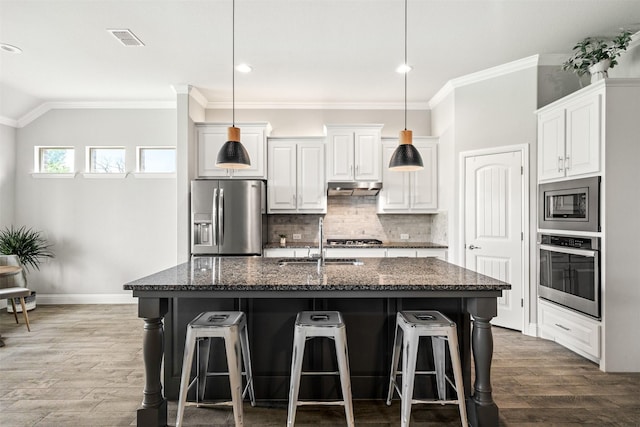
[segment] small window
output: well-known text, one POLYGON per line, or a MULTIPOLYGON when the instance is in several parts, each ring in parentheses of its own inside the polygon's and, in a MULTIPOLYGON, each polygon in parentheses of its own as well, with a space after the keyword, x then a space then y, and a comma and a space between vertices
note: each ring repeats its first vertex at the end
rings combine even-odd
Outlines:
POLYGON ((88 147, 88 163, 90 173, 125 173, 125 148, 121 147, 88 147))
POLYGON ((176 150, 172 147, 138 147, 138 171, 142 173, 176 173, 176 150))
POLYGON ((74 148, 68 147, 36 147, 37 162, 36 169, 39 173, 61 174, 74 173, 74 148))

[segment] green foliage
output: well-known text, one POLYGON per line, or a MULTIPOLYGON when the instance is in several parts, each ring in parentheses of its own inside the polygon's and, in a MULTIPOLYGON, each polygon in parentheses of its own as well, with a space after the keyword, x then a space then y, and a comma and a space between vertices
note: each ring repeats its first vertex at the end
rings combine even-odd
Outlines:
POLYGON ((49 249, 52 245, 48 243, 41 235, 41 233, 30 228, 28 229, 24 226, 17 228, 11 227, 0 231, 0 253, 7 255, 16 254, 27 271, 29 266, 39 270, 39 264, 46 258, 54 258, 53 252, 49 249))
POLYGON ((619 35, 610 40, 606 40, 593 37, 587 37, 575 45, 573 49, 574 53, 568 60, 563 63, 562 70, 572 71, 580 76, 588 73, 591 66, 603 60, 610 60, 610 69, 617 65, 616 58, 621 55, 622 51, 626 50, 631 40, 631 32, 628 30, 623 30, 619 35))

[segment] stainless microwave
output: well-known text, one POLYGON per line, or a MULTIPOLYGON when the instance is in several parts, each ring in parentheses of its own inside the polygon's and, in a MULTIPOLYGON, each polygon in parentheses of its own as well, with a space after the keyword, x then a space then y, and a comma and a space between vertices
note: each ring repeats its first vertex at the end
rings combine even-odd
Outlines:
POLYGON ((538 227, 541 229, 597 232, 601 230, 599 213, 600 209, 600 176, 549 183, 539 185, 539 210, 538 227))

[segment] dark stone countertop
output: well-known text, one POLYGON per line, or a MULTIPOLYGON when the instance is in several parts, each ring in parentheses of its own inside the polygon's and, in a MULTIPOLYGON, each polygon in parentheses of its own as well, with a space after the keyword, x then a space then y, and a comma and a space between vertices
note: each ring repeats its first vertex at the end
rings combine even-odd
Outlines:
POLYGON ((498 291, 512 288, 509 284, 435 258, 363 258, 363 265, 329 265, 319 268, 316 263, 279 266, 278 258, 246 257, 197 257, 188 262, 128 283, 123 286, 124 290, 143 291, 302 291, 366 291, 498 291))
MULTIPOLYGON (((329 245, 325 244, 323 248, 351 248, 355 249, 362 248, 390 248, 427 249, 431 248, 436 249, 447 249, 449 246, 428 242, 385 242, 380 245, 329 245)), ((280 246, 279 242, 274 242, 268 243, 263 247, 266 249, 289 248, 317 248, 319 243, 315 242, 288 241, 285 247, 280 246)))

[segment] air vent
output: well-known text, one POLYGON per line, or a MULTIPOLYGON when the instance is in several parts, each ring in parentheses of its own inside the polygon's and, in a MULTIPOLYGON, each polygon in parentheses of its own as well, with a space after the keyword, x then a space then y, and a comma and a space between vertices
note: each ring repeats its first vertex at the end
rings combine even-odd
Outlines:
POLYGON ((144 43, 128 29, 107 29, 108 33, 109 32, 116 38, 125 46, 144 46, 144 43))

